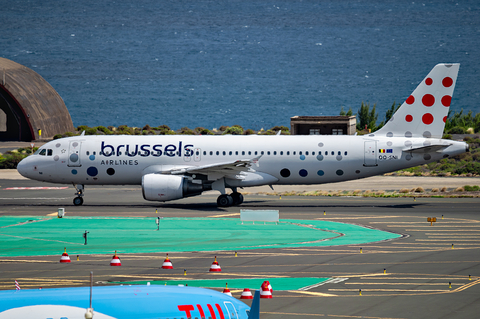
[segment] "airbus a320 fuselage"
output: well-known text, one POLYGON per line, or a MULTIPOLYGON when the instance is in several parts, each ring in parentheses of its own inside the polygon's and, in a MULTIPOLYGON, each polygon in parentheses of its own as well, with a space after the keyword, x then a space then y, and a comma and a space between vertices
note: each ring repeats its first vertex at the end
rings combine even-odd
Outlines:
POLYGON ((283 136, 261 136, 257 135, 241 136, 194 136, 178 135, 156 136, 129 136, 125 135, 107 136, 78 136, 54 140, 44 145, 33 155, 21 161, 17 169, 24 177, 53 183, 74 184, 78 191, 73 203, 80 206, 83 202, 83 185, 142 185, 143 196, 147 200, 163 202, 198 195, 207 190, 216 190, 221 193, 216 203, 222 207, 241 204, 244 198, 237 188, 265 185, 286 184, 323 184, 367 177, 419 165, 460 154, 468 150, 467 143, 442 139, 443 131, 459 68, 459 64, 438 64, 420 84, 381 130, 364 136, 337 135, 283 136), (233 190, 229 195, 225 189, 233 190))

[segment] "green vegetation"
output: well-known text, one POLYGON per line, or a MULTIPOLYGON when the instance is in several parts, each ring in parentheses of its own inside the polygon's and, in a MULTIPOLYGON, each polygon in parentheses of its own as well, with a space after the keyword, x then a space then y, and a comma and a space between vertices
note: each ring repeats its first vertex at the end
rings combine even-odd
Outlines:
POLYGON ((244 131, 243 127, 242 127, 238 125, 234 125, 230 127, 225 128, 227 129, 223 130, 223 132, 224 135, 228 134, 235 135, 242 135, 244 131))
MULTIPOLYGON (((32 153, 32 148, 19 148, 19 149, 6 152, 5 154, 0 154, 0 169, 15 169, 20 161, 32 153)), ((39 147, 35 147, 34 146, 33 151, 34 153, 38 148, 39 147)))
POLYGON ((375 126, 378 118, 378 114, 376 111, 376 104, 373 105, 372 110, 370 110, 370 105, 371 104, 362 102, 360 108, 357 113, 358 122, 357 123, 357 130, 362 131, 360 130, 368 129, 372 131, 372 132, 383 126, 383 121, 380 126, 375 126))

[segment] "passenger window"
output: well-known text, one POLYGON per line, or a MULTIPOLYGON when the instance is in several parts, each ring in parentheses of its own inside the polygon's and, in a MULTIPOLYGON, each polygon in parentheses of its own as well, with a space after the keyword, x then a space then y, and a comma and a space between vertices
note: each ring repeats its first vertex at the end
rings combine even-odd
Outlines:
POLYGON ((229 155, 232 155, 233 154, 231 150, 229 153, 229 155))
POLYGON ((270 151, 267 151, 267 155, 270 155, 270 151))
POLYGON ((42 149, 39 153, 39 155, 45 156, 46 154, 46 149, 42 149))
POLYGON ((347 155, 347 151, 345 151, 344 153, 345 157, 347 155))
POLYGON ((301 152, 300 150, 299 155, 302 155, 302 151, 301 152))
POLYGON ((275 151, 274 150, 273 155, 276 155, 277 152, 275 151))
POLYGON ((235 155, 238 155, 240 153, 237 151, 236 150, 235 155))
POLYGON ((218 156, 220 154, 219 151, 216 151, 216 155, 218 156))
POLYGON ((96 152, 94 150, 93 155, 96 155, 96 152))
POLYGON ((280 155, 283 155, 283 151, 280 151, 280 155))
POLYGON ((226 152, 224 150, 223 153, 224 157, 226 154, 226 152))
POLYGON ((264 151, 261 151, 261 155, 264 155, 264 151))
POLYGON ((296 151, 293 151, 293 155, 296 155, 296 151))
POLYGON ((287 151, 286 155, 290 155, 290 153, 291 152, 287 151))
POLYGON ((248 151, 248 155, 251 155, 251 151, 248 151))
POLYGON ((254 154, 257 155, 258 153, 256 150, 254 154))
POLYGON ((209 151, 211 152, 208 154, 213 155, 213 151, 209 151))
POLYGON ((334 155, 334 151, 331 151, 331 155, 334 155))
POLYGON ((52 149, 48 149, 47 152, 47 156, 52 156, 53 154, 53 150, 52 149))
POLYGON ((325 155, 328 155, 328 151, 325 151, 325 155))
POLYGON ((245 155, 245 151, 242 151, 242 155, 245 155))
POLYGON ((120 151, 119 150, 118 155, 121 155, 123 153, 120 151))
POLYGON ((206 151, 203 151, 203 155, 206 155, 207 154, 206 151))
POLYGON ((309 152, 307 150, 306 153, 307 157, 309 154, 309 152))
POLYGON ((312 153, 313 157, 315 155, 315 151, 313 151, 312 153))
POLYGON ((341 151, 338 151, 338 155, 341 155, 341 151))
POLYGON ((87 156, 90 154, 88 150, 86 153, 87 156))

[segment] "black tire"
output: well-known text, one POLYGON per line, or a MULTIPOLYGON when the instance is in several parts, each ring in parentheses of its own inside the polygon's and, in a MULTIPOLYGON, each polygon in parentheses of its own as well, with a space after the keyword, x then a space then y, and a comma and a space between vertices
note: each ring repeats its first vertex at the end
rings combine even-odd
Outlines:
POLYGON ((243 195, 242 194, 238 192, 235 192, 231 194, 231 196, 233 200, 233 206, 241 205, 243 203, 244 199, 243 195))
POLYGON ((233 205, 233 198, 229 195, 220 195, 217 199, 217 206, 220 207, 228 207, 233 205))
POLYGON ((75 197, 73 200, 73 204, 76 206, 81 206, 83 203, 83 198, 81 197, 75 197))

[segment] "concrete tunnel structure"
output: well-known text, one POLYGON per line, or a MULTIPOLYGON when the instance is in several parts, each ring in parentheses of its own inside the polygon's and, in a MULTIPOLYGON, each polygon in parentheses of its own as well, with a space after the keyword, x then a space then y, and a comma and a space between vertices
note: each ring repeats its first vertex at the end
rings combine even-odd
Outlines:
POLYGON ((8 59, 0 58, 0 141, 28 141, 51 138, 55 135, 74 131, 74 127, 69 113, 62 98, 46 80, 33 70, 8 59))

